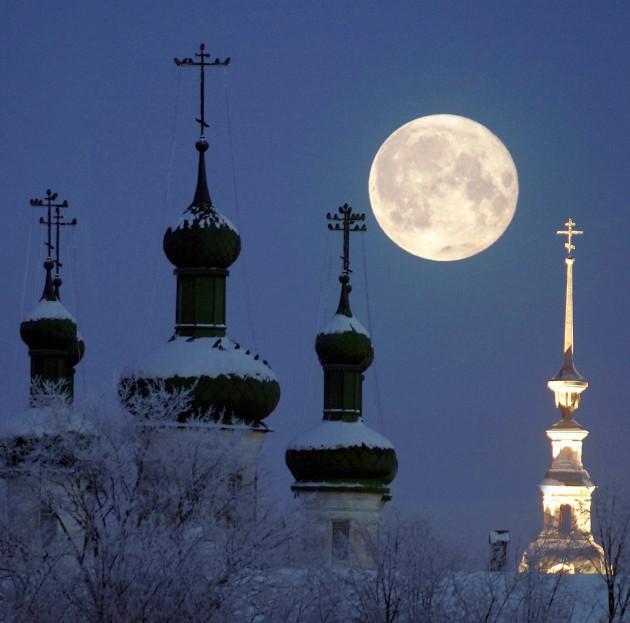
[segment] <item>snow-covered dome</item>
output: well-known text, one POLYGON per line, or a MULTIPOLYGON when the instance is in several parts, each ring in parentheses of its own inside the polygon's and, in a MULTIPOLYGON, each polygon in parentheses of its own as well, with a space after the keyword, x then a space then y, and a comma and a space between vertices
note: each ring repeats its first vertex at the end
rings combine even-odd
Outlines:
POLYGON ((135 391, 148 392, 153 381, 164 381, 168 389, 193 388, 193 399, 190 411, 179 415, 181 421, 194 417, 226 423, 243 422, 252 424, 259 422, 271 413, 279 401, 280 389, 277 379, 267 362, 227 337, 212 338, 208 337, 188 338, 176 336, 135 366, 124 373, 122 383, 131 385, 135 391))
POLYGON ((48 300, 43 298, 30 313, 24 319, 20 326, 20 334, 24 342, 32 349, 59 349, 63 350, 72 346, 76 339, 77 333, 77 324, 72 316, 59 300, 48 300))
POLYGON ((226 269, 239 257, 241 246, 240 237, 236 227, 213 206, 207 186, 205 167, 204 154, 208 147, 208 142, 200 140, 195 144, 199 154, 199 168, 197 185, 195 195, 191 204, 183 214, 176 226, 167 230, 164 235, 163 244, 164 251, 170 262, 178 268, 213 268, 226 269))
POLYGON ((373 360, 373 349, 370 336, 363 326, 352 314, 348 315, 338 312, 327 326, 316 337, 316 351, 321 364, 354 365, 358 366, 363 370, 367 369, 373 360))
POLYGON ((280 387, 276 377, 266 361, 227 337, 226 311, 228 267, 238 258, 241 248, 240 236, 233 224, 214 208, 208 189, 204 157, 209 145, 202 136, 195 146, 198 153, 198 172, 194 199, 175 227, 166 230, 163 241, 164 252, 174 266, 177 280, 175 334, 165 345, 123 374, 120 383, 120 394, 131 411, 136 396, 147 396, 157 384, 163 384, 168 393, 186 389, 191 390, 192 404, 176 415, 177 421, 182 422, 196 418, 227 424, 244 424, 257 428, 266 428, 260 423, 275 409, 280 397, 280 387))
POLYGON ((380 434, 370 429, 360 420, 352 422, 324 420, 315 427, 291 441, 286 451, 286 462, 295 479, 297 484, 316 483, 342 484, 346 486, 358 485, 364 487, 383 488, 391 482, 395 476, 398 467, 395 451, 390 441, 380 434))
POLYGON ((333 318, 317 336, 315 347, 321 365, 347 365, 358 366, 362 371, 368 368, 373 359, 373 349, 369 333, 352 313, 349 302, 349 295, 352 289, 347 275, 343 274, 339 278, 341 285, 341 294, 337 311, 333 318))
POLYGON ((389 484, 397 473, 397 459, 393 444, 383 436, 365 425, 362 418, 362 393, 363 373, 373 361, 373 348, 369 333, 351 311, 349 296, 351 289, 349 274, 349 260, 344 249, 344 270, 339 277, 341 287, 340 298, 337 310, 331 321, 317 335, 315 348, 324 372, 324 391, 323 420, 315 427, 291 441, 285 453, 286 464, 295 478, 293 490, 338 488, 367 490, 387 496, 389 484))
POLYGON ((42 297, 33 310, 25 317, 20 326, 20 334, 22 339, 29 348, 33 360, 32 371, 36 376, 46 379, 57 379, 65 376, 72 375, 71 369, 79 363, 85 351, 85 344, 78 333, 76 320, 59 300, 55 292, 51 272, 54 265, 52 259, 47 259, 44 264, 46 271, 46 279, 42 297), (58 364, 63 360, 62 370, 58 364), (57 363, 50 363, 54 359, 57 363))

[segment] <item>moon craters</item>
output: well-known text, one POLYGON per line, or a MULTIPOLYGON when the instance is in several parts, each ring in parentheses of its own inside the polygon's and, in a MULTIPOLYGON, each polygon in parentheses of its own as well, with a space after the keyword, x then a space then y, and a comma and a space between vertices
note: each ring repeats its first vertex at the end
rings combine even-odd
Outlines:
POLYGON ((454 260, 472 256, 488 247, 500 237, 511 221, 515 211, 518 189, 516 169, 509 153, 499 139, 483 126, 469 119, 452 115, 434 115, 414 120, 395 131, 382 145, 373 161, 369 182, 370 199, 375 216, 384 232, 397 244, 414 255, 435 260, 454 260))

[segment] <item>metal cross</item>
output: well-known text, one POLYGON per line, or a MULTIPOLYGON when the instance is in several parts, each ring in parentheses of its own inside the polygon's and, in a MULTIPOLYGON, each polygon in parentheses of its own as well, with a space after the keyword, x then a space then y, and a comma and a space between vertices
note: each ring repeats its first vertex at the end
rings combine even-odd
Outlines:
POLYGON ((40 216, 39 223, 47 226, 47 241, 44 243, 48 252, 48 257, 52 258, 52 251, 55 251, 55 273, 56 291, 61 283, 59 273, 62 266, 60 259, 60 228, 66 226, 73 226, 77 225, 77 219, 74 218, 70 221, 64 221, 64 216, 60 210, 70 207, 66 199, 60 203, 55 203, 59 194, 54 193, 47 189, 45 199, 30 199, 30 205, 34 207, 43 207, 47 209, 47 214, 46 218, 40 216), (55 231, 55 245, 52 244, 52 229, 54 225, 55 231))
POLYGON ((204 130, 209 127, 205 120, 205 76, 204 71, 206 67, 224 67, 228 65, 231 59, 228 57, 223 60, 216 58, 211 62, 209 60, 211 55, 205 52, 205 44, 200 44, 200 52, 194 55, 199 61, 189 58, 179 59, 175 57, 174 61, 178 67, 200 67, 200 117, 194 120, 200 124, 200 135, 203 140, 204 137, 204 130))
POLYGON ((584 232, 581 230, 576 230, 572 228, 577 224, 570 218, 565 224, 566 230, 559 230, 555 233, 558 235, 563 235, 567 237, 567 242, 563 243, 567 251, 567 256, 571 258, 572 252, 575 248, 575 246, 572 242, 572 237, 578 235, 582 235, 584 232))
POLYGON ((334 231, 343 231, 343 254, 341 258, 343 261, 343 274, 348 275, 351 271, 349 267, 350 263, 349 248, 350 232, 365 232, 368 227, 364 224, 356 224, 365 220, 365 213, 353 213, 351 207, 345 203, 338 208, 338 213, 333 214, 327 213, 326 217, 328 221, 333 221, 333 223, 328 223, 328 229, 334 231))

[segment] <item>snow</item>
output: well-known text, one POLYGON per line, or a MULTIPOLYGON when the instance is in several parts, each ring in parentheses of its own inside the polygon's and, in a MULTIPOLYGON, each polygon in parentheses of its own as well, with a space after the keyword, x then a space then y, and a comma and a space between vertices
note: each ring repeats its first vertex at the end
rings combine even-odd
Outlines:
MULTIPOLYGON (((528 605, 534 611, 540 607, 562 615, 562 619, 547 618, 543 620, 561 621, 565 623, 592 623, 607 620, 607 598, 605 584, 599 574, 520 574, 513 572, 491 572, 480 571, 469 573, 456 573, 442 584, 442 600, 447 610, 457 606, 462 596, 470 603, 476 600, 485 609, 491 607, 493 615, 490 620, 500 623, 510 623, 516 618, 512 615, 528 605)), ((543 619, 536 617, 536 622, 543 619)))
POLYGON ((392 443, 381 434, 369 428, 360 419, 355 422, 332 421, 324 420, 315 427, 293 439, 289 445, 289 449, 300 450, 330 449, 363 446, 368 448, 393 449, 392 443))
MULTIPOLYGON (((358 482, 338 482, 332 483, 329 481, 299 481, 294 484, 303 490, 338 489, 346 489, 353 492, 359 489, 373 490, 374 486, 373 484, 365 484, 358 482)), ((381 494, 378 494, 380 499, 381 494)))
POLYGON ((64 406, 56 406, 52 407, 33 407, 21 412, 13 413, 0 419, 0 439, 10 439, 20 437, 41 437, 45 435, 54 435, 63 432, 71 432, 90 433, 92 428, 83 414, 71 408, 64 406))
POLYGON ((491 530, 489 535, 489 539, 491 544, 502 542, 509 543, 510 541, 510 532, 506 530, 491 530))
POLYGON ((369 337, 369 333, 361 323, 353 316, 348 317, 344 314, 337 313, 319 334, 335 334, 349 332, 353 332, 365 335, 365 336, 369 337))
POLYGON ((142 378, 165 378, 180 377, 185 378, 205 376, 214 379, 220 375, 248 377, 263 381, 276 381, 277 377, 266 363, 256 355, 247 351, 229 338, 204 337, 193 339, 182 337, 175 337, 145 359, 134 368, 127 372, 142 378))
POLYGON ((208 211, 194 213, 188 210, 183 213, 179 220, 175 229, 178 230, 185 229, 193 226, 193 224, 201 228, 216 227, 214 228, 226 227, 232 230, 238 234, 238 231, 232 222, 219 212, 213 209, 208 211))
POLYGON ((43 298, 24 319, 24 321, 34 321, 42 319, 68 319, 76 323, 74 318, 63 305, 59 300, 49 301, 43 298))

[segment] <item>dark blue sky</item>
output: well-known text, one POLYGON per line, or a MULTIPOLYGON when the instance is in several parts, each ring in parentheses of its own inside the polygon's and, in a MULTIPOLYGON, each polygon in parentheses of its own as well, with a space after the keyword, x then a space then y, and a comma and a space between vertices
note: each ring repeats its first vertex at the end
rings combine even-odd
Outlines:
POLYGON ((312 345, 318 328, 336 310, 339 237, 326 231, 324 214, 345 201, 368 214, 369 232, 353 244, 355 314, 367 325, 370 319, 377 358, 366 377, 366 421, 393 439, 401 465, 393 490, 397 507, 428 513, 482 546, 488 528, 513 528, 515 540, 525 543, 541 525, 538 486, 550 461, 544 430, 557 419, 546 381, 561 364, 564 273, 562 241, 553 233, 570 215, 586 233, 576 243, 576 364, 591 384, 577 418, 593 433, 585 443, 584 462, 597 483, 627 472, 630 427, 627 402, 630 299, 626 266, 630 220, 628 197, 630 116, 630 7, 614 2, 189 2, 25 3, 5 2, 0 23, 2 95, 0 99, 0 174, 4 215, 0 249, 4 277, 0 359, 3 402, 11 411, 25 405, 28 388, 28 355, 18 336, 19 317, 36 303, 42 287, 43 232, 27 200, 51 187, 68 199, 80 223, 66 244, 63 297, 87 341, 87 355, 78 369, 77 395, 111 393, 121 368, 168 339, 174 322, 175 279, 161 248, 162 233, 190 203, 195 185, 197 75, 174 66, 171 58, 191 55, 203 40, 211 53, 234 59, 226 75, 221 69, 208 77, 210 191, 218 208, 239 226, 244 249, 229 278, 229 334, 269 359, 282 384, 282 402, 267 422, 277 430, 265 447, 276 489, 288 498, 289 474, 282 459, 287 440, 320 419, 322 378, 312 345), (481 255, 455 263, 432 263, 406 254, 385 237, 370 214, 366 181, 374 154, 391 132, 413 118, 436 113, 456 113, 477 120, 497 134, 511 152, 519 173, 520 195, 516 216, 503 238, 481 255), (370 312, 368 316, 364 262, 367 267, 370 312))

